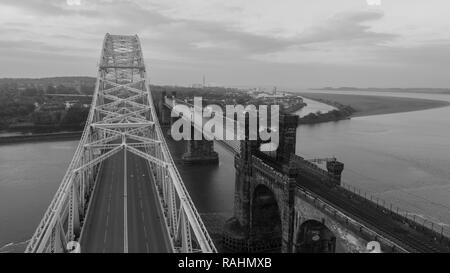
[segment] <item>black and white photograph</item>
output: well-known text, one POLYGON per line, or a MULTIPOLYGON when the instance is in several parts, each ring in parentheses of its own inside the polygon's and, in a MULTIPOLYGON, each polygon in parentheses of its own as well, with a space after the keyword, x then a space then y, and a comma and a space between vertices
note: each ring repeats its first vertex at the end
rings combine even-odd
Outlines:
POLYGON ((49 0, 0 0, 0 256, 18 253, 65 253, 80 257, 92 253, 142 253, 151 261, 165 263, 175 269, 204 271, 276 269, 282 257, 294 263, 302 254, 429 253, 450 253, 450 2, 445 0, 49 0), (200 257, 189 253, 213 253, 200 257), (163 257, 156 253, 173 253, 163 257))

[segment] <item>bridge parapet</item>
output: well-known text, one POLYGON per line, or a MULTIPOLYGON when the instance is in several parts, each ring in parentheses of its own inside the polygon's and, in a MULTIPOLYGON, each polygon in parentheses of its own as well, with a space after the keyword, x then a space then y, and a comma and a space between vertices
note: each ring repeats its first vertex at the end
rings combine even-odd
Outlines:
MULTIPOLYGON (((334 192, 333 195, 337 195, 348 200, 352 200, 361 205, 367 206, 380 212, 385 216, 398 223, 398 225, 406 225, 411 229, 418 232, 433 241, 445 247, 450 247, 450 242, 449 237, 450 231, 441 225, 425 220, 421 223, 416 215, 399 209, 394 207, 389 203, 373 196, 361 190, 342 182, 338 181, 334 175, 299 156, 294 155, 293 159, 301 171, 301 175, 305 176, 314 181, 334 192)), ((393 246, 396 240, 392 238, 388 240, 389 235, 384 231, 386 246, 393 246)), ((357 228, 365 230, 367 234, 371 235, 378 234, 374 231, 368 231, 367 225, 362 224, 357 228)), ((311 187, 311 183, 310 185, 300 183, 298 187, 311 187)), ((381 240, 379 234, 375 237, 381 240)), ((323 186, 321 191, 324 192, 323 186)), ((399 249, 397 244, 397 249, 399 249)))
POLYGON ((298 167, 302 172, 303 174, 308 175, 315 179, 316 181, 333 183, 331 184, 333 185, 339 185, 340 181, 335 178, 337 177, 334 176, 326 170, 323 169, 318 166, 317 165, 306 160, 302 157, 294 154, 290 156, 292 160, 294 165, 298 167))
POLYGON ((353 199, 357 199, 384 213, 399 222, 409 226, 413 229, 416 230, 430 238, 430 240, 439 242, 442 246, 450 247, 450 229, 441 224, 439 224, 425 218, 418 217, 417 214, 405 211, 396 206, 391 203, 374 196, 367 192, 345 183, 342 183, 338 190, 345 193, 345 194, 353 199))
MULTIPOLYGON (((391 252, 408 252, 400 246, 400 242, 396 239, 385 235, 362 223, 363 222, 345 213, 331 204, 305 188, 297 185, 296 190, 296 217, 297 229, 302 223, 312 219, 322 222, 337 236, 341 238, 338 239, 346 251, 353 252, 364 252, 366 244, 370 241, 378 241, 382 246, 383 250, 391 252)), ((297 241, 296 236, 293 241, 297 241)))
MULTIPOLYGON (((248 225, 249 233, 248 237, 242 236, 237 236, 229 228, 225 228, 224 241, 225 246, 229 249, 233 249, 238 251, 244 248, 248 251, 272 251, 277 248, 275 242, 281 239, 278 244, 278 248, 285 252, 296 251, 293 244, 297 239, 297 234, 300 224, 295 225, 293 224, 296 220, 300 223, 308 220, 315 219, 318 221, 325 219, 327 224, 336 235, 342 237, 340 241, 345 240, 345 235, 338 233, 348 229, 353 231, 346 231, 345 234, 351 233, 353 238, 369 238, 366 240, 358 239, 357 242, 365 242, 355 246, 354 243, 348 243, 346 247, 347 251, 363 251, 365 244, 371 239, 380 241, 386 249, 398 251, 403 251, 398 245, 383 237, 379 234, 353 218, 345 214, 324 200, 296 183, 295 175, 299 170, 297 164, 293 164, 294 160, 290 160, 290 164, 273 165, 273 162, 266 162, 267 158, 260 155, 252 155, 252 173, 248 193, 250 196, 248 199, 249 207, 253 207, 252 201, 255 198, 254 193, 258 185, 263 185, 273 192, 278 205, 279 213, 281 220, 281 233, 271 232, 264 235, 264 240, 256 240, 251 238, 257 238, 262 236, 256 236, 255 226, 251 215, 248 225), (300 215, 306 215, 304 219, 295 219, 300 215), (296 211, 304 211, 301 213, 296 211)), ((242 167, 239 162, 239 156, 236 156, 236 168, 242 167)), ((250 215, 254 213, 250 208, 250 215)), ((241 212, 242 216, 248 213, 241 212)), ((229 223, 236 225, 232 220, 229 223)))

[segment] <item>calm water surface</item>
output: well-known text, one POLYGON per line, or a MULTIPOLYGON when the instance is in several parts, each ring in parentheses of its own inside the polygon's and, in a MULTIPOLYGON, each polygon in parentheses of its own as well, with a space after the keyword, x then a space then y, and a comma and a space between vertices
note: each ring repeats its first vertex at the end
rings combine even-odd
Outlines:
POLYGON ((56 142, 23 143, 0 146, 0 246, 12 242, 19 242, 24 241, 30 238, 43 215, 58 187, 75 150, 78 141, 60 141, 56 142))

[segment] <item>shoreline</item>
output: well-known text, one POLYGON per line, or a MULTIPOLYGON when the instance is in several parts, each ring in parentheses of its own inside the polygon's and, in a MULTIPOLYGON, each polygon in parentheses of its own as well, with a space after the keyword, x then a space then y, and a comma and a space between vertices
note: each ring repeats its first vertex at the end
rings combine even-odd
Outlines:
POLYGON ((370 113, 365 113, 357 111, 349 118, 351 118, 371 116, 381 115, 396 114, 412 112, 419 111, 423 111, 428 110, 441 108, 448 107, 450 106, 450 102, 445 104, 445 102, 443 103, 446 105, 439 105, 427 107, 412 109, 408 110, 394 111, 381 111, 380 109, 380 112, 375 111, 370 113))
POLYGON ((446 107, 450 107, 450 102, 438 100, 428 99, 408 98, 388 96, 361 95, 349 94, 337 94, 321 93, 297 93, 307 98, 331 105, 334 105, 323 101, 335 102, 352 107, 355 111, 349 118, 359 117, 379 115, 401 113, 426 110, 446 107))
POLYGON ((82 133, 82 131, 76 131, 72 132, 58 132, 54 133, 36 134, 19 135, 0 137, 0 145, 6 145, 18 143, 22 143, 45 142, 53 141, 68 140, 80 140, 82 133))
MULTIPOLYGON (((328 122, 337 122, 343 120, 349 120, 352 118, 369 116, 411 112, 441 108, 450 106, 450 102, 430 99, 406 98, 400 97, 384 96, 345 94, 313 93, 294 93, 303 97, 336 107, 336 103, 346 106, 349 106, 355 110, 352 114, 339 119, 333 120, 314 121, 301 123, 298 125, 311 125, 328 122)), ((15 131, 10 131, 14 135, 6 136, 0 136, 0 146, 5 145, 19 143, 47 142, 51 141, 70 140, 79 140, 83 131, 69 131, 49 133, 45 133, 27 134, 23 132, 15 131), (22 135, 15 135, 14 133, 22 133, 22 135)))
POLYGON ((375 88, 373 87, 369 88, 347 87, 326 87, 322 88, 308 88, 308 90, 319 91, 327 91, 350 92, 356 92, 354 91, 363 92, 394 92, 406 93, 439 94, 450 94, 450 89, 448 88, 392 88, 375 88))

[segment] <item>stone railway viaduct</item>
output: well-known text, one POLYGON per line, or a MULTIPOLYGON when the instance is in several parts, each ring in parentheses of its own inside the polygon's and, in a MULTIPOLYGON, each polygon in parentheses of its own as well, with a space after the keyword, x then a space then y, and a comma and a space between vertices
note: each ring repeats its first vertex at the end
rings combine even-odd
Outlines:
MULTIPOLYGON (((235 154, 235 166, 236 170, 234 204, 234 216, 226 222, 223 231, 223 245, 228 252, 367 252, 367 244, 372 241, 379 242, 382 252, 450 252, 449 238, 438 232, 429 229, 393 211, 387 209, 363 197, 341 187, 341 174, 345 165, 338 161, 328 162, 326 171, 295 154, 297 123, 298 117, 293 115, 280 115, 279 133, 280 141, 277 150, 269 154, 259 151, 260 140, 249 140, 248 125, 246 129, 246 139, 240 142, 239 149, 229 147, 235 154)), ((186 163, 218 162, 218 157, 213 148, 213 141, 201 140, 194 141, 190 140, 183 158, 186 163)), ((171 106, 165 103, 166 96, 165 91, 159 105, 160 123, 169 127, 178 117, 171 117, 171 106)), ((172 99, 176 98, 176 93, 172 93, 172 99)))

